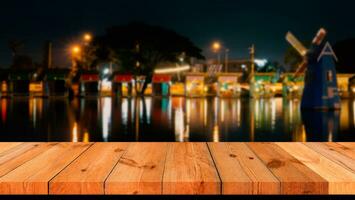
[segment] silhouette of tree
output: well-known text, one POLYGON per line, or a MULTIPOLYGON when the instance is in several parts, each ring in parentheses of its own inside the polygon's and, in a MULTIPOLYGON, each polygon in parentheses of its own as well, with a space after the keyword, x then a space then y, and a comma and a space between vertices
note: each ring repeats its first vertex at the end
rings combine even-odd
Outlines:
POLYGON ((157 26, 153 26, 138 22, 130 23, 130 24, 108 28, 105 35, 95 38, 93 44, 99 46, 97 53, 98 60, 109 60, 118 63, 125 72, 130 72, 135 75, 145 75, 146 77, 142 90, 140 91, 143 95, 147 86, 151 81, 155 67, 160 63, 165 62, 178 62, 178 56, 185 52, 186 61, 189 61, 191 57, 199 59, 204 59, 201 53, 203 51, 197 47, 187 38, 171 30, 157 26))

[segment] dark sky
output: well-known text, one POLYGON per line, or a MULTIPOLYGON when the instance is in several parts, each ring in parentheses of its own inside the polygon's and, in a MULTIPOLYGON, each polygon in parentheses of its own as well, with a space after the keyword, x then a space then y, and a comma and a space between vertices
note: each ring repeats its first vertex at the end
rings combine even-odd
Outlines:
POLYGON ((209 47, 212 41, 217 39, 230 49, 231 58, 242 58, 248 56, 248 48, 253 42, 256 46, 256 53, 258 58, 265 58, 282 61, 284 52, 288 45, 284 38, 286 31, 291 30, 300 40, 311 40, 318 28, 325 27, 329 32, 328 38, 331 43, 355 36, 355 4, 348 0, 297 0, 293 1, 287 0, 282 1, 276 0, 263 1, 241 0, 182 0, 178 1, 160 0, 132 0, 128 1, 114 0, 77 1, 71 0, 14 0, 6 2, 2 1, 0 5, 0 67, 7 67, 11 62, 11 53, 8 47, 8 40, 12 38, 26 40, 26 45, 24 51, 32 56, 37 60, 41 59, 44 41, 49 39, 53 41, 55 57, 54 63, 61 66, 68 64, 66 57, 66 50, 69 44, 75 42, 81 33, 88 31, 98 34, 102 34, 107 26, 124 24, 133 21, 142 21, 154 25, 161 25, 172 29, 190 38, 197 45, 204 50, 205 55, 209 56, 210 52, 209 47))

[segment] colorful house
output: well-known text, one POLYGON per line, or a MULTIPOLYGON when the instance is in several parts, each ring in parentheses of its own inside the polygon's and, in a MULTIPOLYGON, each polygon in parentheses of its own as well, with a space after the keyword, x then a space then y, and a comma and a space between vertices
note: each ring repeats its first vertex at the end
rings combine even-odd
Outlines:
POLYGON ((118 95, 116 96, 127 97, 132 96, 133 94, 133 75, 127 74, 116 74, 113 79, 112 91, 118 95))
POLYGON ((169 96, 170 94, 170 93, 171 75, 165 74, 154 74, 152 80, 152 94, 155 96, 169 96))
POLYGON ((202 97, 206 95, 205 80, 205 76, 207 76, 203 73, 187 73, 185 79, 185 95, 188 97, 202 97))
POLYGON ((222 97, 240 97, 242 89, 241 91, 240 79, 242 75, 241 73, 221 73, 216 76, 218 76, 217 81, 217 96, 222 97))
POLYGON ((269 98, 277 96, 281 96, 282 92, 282 83, 279 83, 278 80, 275 80, 276 75, 274 72, 268 73, 259 73, 254 73, 254 77, 250 84, 250 96, 254 98, 269 98))

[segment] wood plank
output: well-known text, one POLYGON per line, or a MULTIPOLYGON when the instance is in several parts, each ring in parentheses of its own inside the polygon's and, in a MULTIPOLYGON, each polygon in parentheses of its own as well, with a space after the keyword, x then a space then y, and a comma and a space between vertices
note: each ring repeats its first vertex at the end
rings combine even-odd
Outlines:
POLYGON ((248 145, 254 152, 264 163, 281 182, 281 194, 328 194, 328 184, 326 180, 314 172, 274 143, 247 143, 248 145))
POLYGON ((336 142, 339 144, 347 147, 353 150, 355 150, 355 142, 336 142))
POLYGON ((38 156, 27 162, 0 178, 0 194, 48 194, 48 182, 57 174, 77 157, 90 146, 93 145, 90 143, 50 143, 54 146, 38 156))
POLYGON ((6 151, 11 149, 12 148, 18 145, 22 144, 22 142, 0 142, 0 153, 6 152, 6 151))
POLYGON ((335 143, 325 143, 315 142, 311 142, 309 143, 304 143, 305 145, 309 147, 313 150, 316 151, 334 162, 343 167, 347 169, 353 173, 355 173, 355 161, 354 163, 355 156, 355 152, 353 152, 345 147, 339 144, 335 143))
POLYGON ((127 151, 121 158, 115 168, 112 172, 108 178, 105 183, 105 193, 108 194, 162 194, 162 182, 165 163, 166 156, 168 147, 168 143, 132 143, 127 150, 127 151))
POLYGON ((219 177, 210 154, 206 143, 169 143, 163 179, 163 194, 220 194, 221 185, 219 177))
POLYGON ((100 142, 93 145, 86 151, 77 159, 62 171, 53 179, 49 182, 49 194, 104 194, 104 182, 118 161, 125 151, 129 143, 102 143, 100 142))
POLYGON ((339 143, 335 143, 340 145, 344 147, 342 149, 345 151, 341 152, 348 156, 354 159, 355 155, 355 143, 353 142, 337 142, 339 143))
POLYGON ((326 180, 329 182, 329 194, 352 194, 355 190, 355 174, 351 172, 332 161, 320 154, 312 150, 307 146, 301 143, 275 143, 287 152, 296 158, 308 167, 324 178, 326 180))
POLYGON ((248 147, 245 143, 208 143, 213 159, 215 163, 222 182, 222 194, 280 194, 280 183, 278 180, 264 164, 248 147))
POLYGON ((1 177, 13 170, 42 153, 52 147, 53 145, 49 143, 39 143, 27 142, 16 146, 7 151, 4 152, 0 154, 0 177, 1 177))

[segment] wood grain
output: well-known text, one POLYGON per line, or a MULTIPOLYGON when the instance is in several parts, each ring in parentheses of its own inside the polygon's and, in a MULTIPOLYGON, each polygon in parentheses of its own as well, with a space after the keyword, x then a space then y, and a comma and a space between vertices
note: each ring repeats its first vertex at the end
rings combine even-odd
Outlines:
POLYGON ((316 151, 334 162, 353 173, 355 173, 355 164, 354 160, 355 158, 355 152, 354 152, 339 144, 335 143, 318 143, 312 142, 310 143, 304 143, 305 145, 309 147, 313 150, 316 151))
POLYGON ((355 194, 354 162, 355 158, 355 143, 257 143, 146 143, 142 142, 128 143, 61 143, 20 142, 16 143, 0 143, 0 194, 147 194, 282 194, 355 194))
POLYGON ((211 157, 206 143, 169 143, 163 179, 163 194, 219 194, 221 186, 220 180, 211 157))
POLYGON ((211 153, 222 182, 222 194, 280 194, 280 182, 263 163, 248 147, 245 143, 208 143, 211 153))
POLYGON ((351 194, 355 189, 355 174, 351 172, 320 154, 311 150, 310 148, 301 143, 275 143, 287 152, 296 158, 308 167, 314 171, 328 181, 329 185, 329 194, 351 194))
POLYGON ((30 142, 28 143, 23 143, 12 148, 11 149, 0 154, 0 177, 4 176, 5 175, 23 164, 32 159, 38 155, 46 151, 53 146, 52 145, 51 143, 34 143, 30 142))
POLYGON ((92 144, 86 143, 50 143, 54 146, 49 149, 38 156, 27 162, 0 178, 0 194, 48 194, 48 182, 65 167, 76 158, 85 150, 92 144))
POLYGON ((8 150, 18 145, 22 144, 22 142, 0 142, 0 153, 6 152, 8 150))
POLYGON ((131 143, 125 154, 121 158, 115 168, 110 175, 106 181, 105 186, 105 193, 108 194, 162 194, 162 182, 165 163, 166 155, 168 147, 168 143, 131 143))
POLYGON ((125 151, 129 143, 95 143, 77 159, 67 167, 59 174, 49 183, 49 194, 104 194, 104 182, 114 167, 125 151))
POLYGON ((281 182, 281 194, 328 194, 328 184, 326 180, 310 169, 303 164, 280 147, 275 144, 271 143, 248 143, 248 145, 254 152, 264 163, 281 182))

